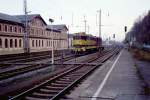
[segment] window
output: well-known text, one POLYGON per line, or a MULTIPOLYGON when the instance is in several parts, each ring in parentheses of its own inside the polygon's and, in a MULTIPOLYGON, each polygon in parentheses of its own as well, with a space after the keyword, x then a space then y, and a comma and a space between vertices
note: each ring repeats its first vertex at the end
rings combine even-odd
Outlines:
POLYGON ((47 47, 48 45, 48 40, 47 42, 47 47))
POLYGON ((42 48, 44 46, 43 43, 43 39, 42 42, 42 48))
POLYGON ((50 44, 49 44, 51 47, 51 41, 50 39, 50 44))
POLYGON ((39 30, 40 35, 42 35, 42 30, 39 30))
POLYGON ((56 41, 56 47, 58 47, 58 41, 56 41))
POLYGON ((49 36, 49 32, 47 32, 47 36, 49 36))
POLYGON ((55 49, 56 47, 56 40, 55 42, 55 49))
POLYGON ((5 48, 8 48, 8 39, 5 39, 5 48))
POLYGON ((56 38, 58 36, 56 32, 55 34, 56 38))
POLYGON ((43 31, 43 34, 46 35, 46 33, 47 32, 43 31))
POLYGON ((55 41, 55 49, 57 46, 57 41, 55 41))
POLYGON ((2 31, 2 25, 0 25, 0 31, 2 31))
POLYGON ((53 46, 53 42, 51 40, 51 48, 53 46))
POLYGON ((10 32, 13 32, 13 28, 14 27, 10 26, 10 32))
POLYGON ((19 47, 22 47, 22 41, 23 40, 19 39, 19 47))
POLYGON ((51 39, 49 42, 49 46, 51 47, 51 39))
POLYGON ((19 33, 22 33, 22 29, 20 27, 19 29, 19 33))
POLYGON ((44 35, 44 31, 42 29, 41 33, 42 31, 42 35, 44 35))
POLYGON ((50 40, 49 42, 49 47, 50 45, 50 40))
POLYGON ((54 44, 52 44, 55 49, 55 41, 51 42, 54 44))
POLYGON ((39 39, 39 48, 41 45, 41 41, 39 39))
POLYGON ((38 45, 38 41, 36 39, 36 48, 38 45))
POLYGON ((32 47, 34 47, 34 40, 32 40, 32 47))
POLYGON ((13 46, 13 41, 14 40, 10 39, 10 48, 14 47, 13 46))
POLYGON ((34 29, 31 29, 31 34, 34 34, 34 29))
POLYGON ((0 48, 2 48, 2 39, 0 37, 0 48))
POLYGON ((17 47, 17 39, 15 39, 15 47, 17 47))
POLYGON ((54 33, 51 33, 51 37, 55 38, 54 37, 54 33))
POLYGON ((42 35, 42 30, 39 30, 40 35, 42 35))
POLYGON ((5 32, 7 32, 7 25, 5 25, 4 30, 5 28, 5 32))
POLYGON ((17 32, 17 27, 16 28, 15 26, 14 31, 17 32))
POLYGON ((36 30, 36 35, 38 35, 38 30, 36 30))

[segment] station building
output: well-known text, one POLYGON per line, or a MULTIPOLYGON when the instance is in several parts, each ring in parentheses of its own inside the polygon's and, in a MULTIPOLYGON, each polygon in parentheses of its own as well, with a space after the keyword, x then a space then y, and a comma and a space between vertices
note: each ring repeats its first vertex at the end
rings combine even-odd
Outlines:
POLYGON ((24 53, 28 50, 29 53, 36 52, 41 52, 48 51, 52 50, 52 37, 54 41, 53 44, 54 50, 62 50, 67 49, 68 45, 68 41, 67 34, 68 29, 67 29, 66 25, 47 25, 47 24, 39 14, 35 14, 27 15, 27 17, 24 16, 26 15, 11 15, 0 13, 0 55, 15 54, 24 53), (27 48, 25 48, 25 34, 26 30, 28 34, 27 48), (25 20, 27 18, 27 27, 25 30, 25 25, 26 21, 25 20))

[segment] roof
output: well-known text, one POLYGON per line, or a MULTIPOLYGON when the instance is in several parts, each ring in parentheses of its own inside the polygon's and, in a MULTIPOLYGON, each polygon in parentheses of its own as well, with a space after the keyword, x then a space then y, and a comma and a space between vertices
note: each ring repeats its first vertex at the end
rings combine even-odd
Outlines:
POLYGON ((0 20, 9 21, 9 22, 13 22, 17 23, 22 24, 21 21, 21 20, 14 16, 2 13, 0 13, 0 20))
POLYGON ((60 32, 62 31, 54 29, 51 25, 47 25, 46 28, 46 29, 52 31, 61 33, 60 32))
MULTIPOLYGON (((39 17, 44 23, 46 25, 47 25, 43 18, 42 18, 40 14, 29 14, 31 15, 27 15, 27 21, 29 22, 35 18, 35 17, 39 17)), ((21 20, 22 23, 25 23, 25 15, 15 15, 13 16, 21 20)))
POLYGON ((60 24, 58 25, 49 25, 47 26, 53 27, 54 30, 57 30, 62 31, 64 29, 68 31, 68 29, 65 24, 60 24))

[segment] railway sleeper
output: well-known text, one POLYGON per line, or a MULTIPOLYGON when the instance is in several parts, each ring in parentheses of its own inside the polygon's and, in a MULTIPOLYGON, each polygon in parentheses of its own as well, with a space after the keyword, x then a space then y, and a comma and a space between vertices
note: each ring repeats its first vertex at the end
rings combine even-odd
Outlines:
POLYGON ((72 76, 70 75, 66 75, 68 76, 63 76, 65 77, 58 79, 60 80, 67 81, 71 81, 69 80, 73 81, 74 80, 72 76))
POLYGON ((77 71, 70 74, 75 75, 73 74, 77 75, 75 74, 80 74, 85 72, 85 69, 81 69, 77 71))
POLYGON ((62 83, 65 81, 57 81, 59 82, 55 81, 50 84, 52 85, 56 85, 54 84, 58 85, 62 85, 65 86, 69 84, 70 83, 62 83))
POLYGON ((69 75, 78 76, 82 74, 85 73, 86 70, 85 70, 81 72, 80 71, 75 73, 69 75))
POLYGON ((40 89, 41 92, 54 94, 58 93, 58 91, 56 90, 51 90, 43 88, 44 89, 40 89))
POLYGON ((79 74, 84 73, 90 69, 92 68, 87 67, 87 69, 83 69, 79 70, 76 74, 79 74))
POLYGON ((71 81, 62 81, 59 80, 55 81, 55 83, 62 84, 69 84, 73 82, 71 81))
POLYGON ((75 74, 71 74, 64 76, 66 77, 75 76, 79 76, 83 73, 77 73, 75 74))
POLYGON ((75 73, 73 74, 69 74, 63 77, 65 77, 75 76, 79 76, 83 73, 75 73))
POLYGON ((24 99, 29 100, 50 100, 48 98, 46 99, 47 98, 42 98, 30 97, 29 96, 24 99))
POLYGON ((84 74, 85 72, 81 73, 73 74, 68 75, 70 76, 80 76, 84 74))
POLYGON ((70 77, 68 78, 62 78, 57 81, 66 82, 73 82, 75 80, 70 77))
POLYGON ((87 66, 88 65, 84 66, 84 68, 82 68, 75 73, 84 73, 85 71, 86 70, 91 69, 89 68, 94 67, 89 65, 87 66), (85 68, 85 67, 86 67, 87 68, 85 68))
POLYGON ((47 86, 45 87, 51 90, 61 90, 65 88, 63 87, 57 87, 47 86))
MULTIPOLYGON (((72 82, 81 76, 82 75, 78 76, 70 76, 70 78, 72 81, 72 82)), ((67 81, 69 80, 65 80, 63 81, 67 81)))
POLYGON ((51 85, 53 86, 64 87, 68 86, 68 84, 58 83, 52 83, 51 85))
POLYGON ((46 99, 51 98, 55 95, 51 94, 43 93, 35 92, 31 95, 34 97, 43 98, 48 98, 46 99))
POLYGON ((77 75, 70 75, 70 77, 74 79, 75 78, 77 78, 83 75, 83 73, 81 73, 77 75))

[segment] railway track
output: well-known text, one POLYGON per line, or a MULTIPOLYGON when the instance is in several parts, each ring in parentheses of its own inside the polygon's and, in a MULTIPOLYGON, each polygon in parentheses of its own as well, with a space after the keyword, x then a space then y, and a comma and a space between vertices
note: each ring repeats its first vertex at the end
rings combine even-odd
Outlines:
MULTIPOLYGON (((7 61, 5 62, 10 61, 16 61, 19 60, 17 61, 22 60, 27 58, 31 58, 45 56, 49 55, 50 58, 51 56, 51 52, 38 52, 40 53, 36 52, 35 53, 25 54, 19 54, 5 55, 0 55, 0 62, 4 62, 7 61)), ((56 51, 54 55, 56 56, 56 57, 61 55, 63 53, 61 53, 57 51, 56 51)), ((71 53, 70 52, 64 52, 66 56, 67 55, 71 53)))
MULTIPOLYGON (((38 60, 51 58, 51 56, 47 54, 48 55, 42 55, 34 56, 30 56, 26 57, 26 56, 22 58, 16 58, 9 60, 1 61, 1 63, 15 63, 20 62, 21 63, 30 62, 38 60)), ((55 55, 56 58, 57 56, 57 58, 61 56, 62 55, 55 55)), ((71 55, 70 54, 70 56, 71 56, 71 55)))
MULTIPOLYGON (((25 66, 16 68, 17 69, 12 69, 5 71, 1 71, 0 74, 0 80, 8 79, 9 78, 19 75, 29 72, 40 69, 47 67, 51 66, 50 65, 49 63, 51 62, 47 62, 47 65, 46 63, 44 64, 37 64, 39 63, 35 64, 26 64, 28 65, 25 64, 25 66)), ((75 57, 73 56, 68 56, 64 58, 63 61, 66 61, 71 59, 75 57)), ((102 56, 109 52, 111 52, 111 50, 107 50, 105 51, 100 55, 102 56)), ((61 61, 61 58, 58 58, 54 60, 58 62, 60 59, 61 61)), ((21 65, 24 65, 23 62, 21 65)), ((18 64, 20 65, 20 63, 18 64)), ((14 65, 16 65, 15 63, 14 65)))
MULTIPOLYGON (((37 70, 48 67, 50 67, 50 61, 47 62, 43 64, 38 63, 36 64, 37 63, 34 64, 30 63, 32 64, 24 63, 26 64, 22 63, 18 63, 20 64, 14 63, 15 64, 11 63, 13 65, 23 65, 23 67, 20 66, 20 67, 13 69, 12 69, 5 71, 1 71, 0 74, 0 80, 8 79, 9 78, 19 75, 29 72, 37 70)), ((63 57, 63 61, 66 61, 74 58, 74 56, 70 55, 72 56, 66 56, 64 59, 63 57)), ((108 50, 104 51, 101 55, 102 56, 111 51, 112 50, 108 50)), ((58 61, 55 63, 57 63, 62 59, 60 58, 56 58, 55 61, 58 61)), ((8 64, 9 66, 9 63, 5 63, 8 64)))
MULTIPOLYGON (((49 65, 50 62, 48 62, 44 64, 30 64, 32 65, 28 64, 27 65, 23 67, 19 67, 19 68, 6 71, 0 73, 0 80, 8 79, 8 78, 18 75, 26 73, 32 71, 47 67, 50 67, 50 63, 49 65)), ((63 61, 66 61, 71 59, 75 57, 73 56, 68 56, 64 58, 63 61)), ((55 61, 60 61, 61 59, 62 58, 59 58, 55 59, 55 61)), ((23 65, 22 63, 21 65, 23 65)))
MULTIPOLYGON (((43 54, 39 54, 36 56, 32 56, 34 55, 28 56, 30 55, 26 56, 22 56, 24 55, 17 57, 6 58, 8 59, 4 58, 4 60, 2 59, 0 59, 0 69, 6 69, 4 68, 14 67, 15 64, 20 63, 29 63, 42 61, 46 62, 45 61, 48 63, 52 62, 50 60, 51 56, 49 54, 45 55, 46 54, 41 55, 43 54)), ((61 60, 60 55, 55 55, 55 59, 56 57, 55 61, 57 61, 61 60)), ((64 54, 67 56, 63 57, 66 59, 71 57, 72 56, 73 58, 73 55, 69 54, 64 54)))
POLYGON ((39 56, 50 55, 49 53, 40 53, 36 54, 20 54, 10 55, 4 56, 6 55, 0 56, 0 57, 4 59, 0 59, 1 62, 6 61, 12 61, 16 60, 23 59, 30 57, 34 57, 37 56, 35 57, 39 56))
POLYGON ((90 59, 88 62, 88 63, 95 62, 99 62, 99 64, 95 66, 87 65, 82 64, 78 66, 73 67, 70 69, 52 78, 51 79, 44 82, 39 85, 36 86, 24 92, 9 99, 10 100, 57 100, 61 98, 65 98, 64 94, 65 95, 67 93, 83 79, 93 71, 97 68, 104 62, 115 54, 119 52, 119 49, 116 49, 110 52, 107 52, 107 55, 101 55, 101 57, 95 57, 94 59, 90 59))

